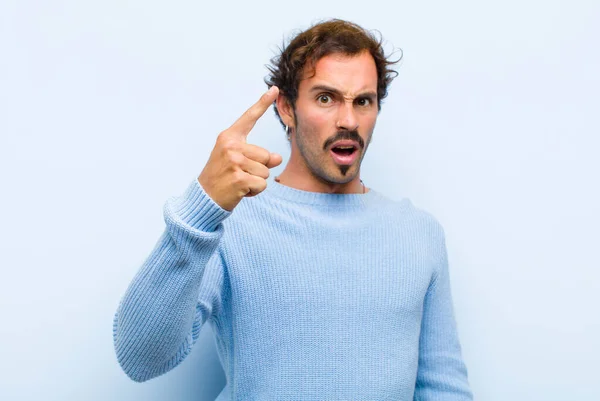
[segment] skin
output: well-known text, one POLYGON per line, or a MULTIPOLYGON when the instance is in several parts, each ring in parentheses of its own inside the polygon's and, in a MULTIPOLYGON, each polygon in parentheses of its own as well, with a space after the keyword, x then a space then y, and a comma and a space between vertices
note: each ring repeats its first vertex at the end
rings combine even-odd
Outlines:
POLYGON ((360 181, 360 165, 370 142, 378 113, 377 102, 377 74, 374 60, 367 51, 354 56, 335 54, 326 56, 317 61, 313 69, 307 69, 299 85, 298 99, 293 109, 275 85, 268 91, 231 126, 219 134, 208 161, 198 178, 200 184, 208 195, 223 209, 231 211, 238 205, 242 198, 254 196, 266 189, 270 169, 282 163, 282 157, 263 148, 247 143, 247 137, 257 121, 276 100, 283 122, 292 129, 292 150, 290 160, 279 178, 280 183, 297 189, 315 192, 349 194, 362 192, 363 187, 360 181), (359 143, 358 156, 352 165, 344 166, 336 164, 329 152, 332 144, 339 139, 356 139, 359 143))
POLYGON ((199 176, 198 181, 207 194, 223 209, 231 211, 237 206, 243 197, 255 196, 266 188, 270 169, 282 163, 282 157, 263 148, 247 143, 247 137, 257 121, 273 103, 278 95, 279 89, 273 86, 231 126, 218 135, 216 143, 204 168, 199 176))
POLYGON ((291 128, 291 155, 288 163, 278 179, 280 183, 297 189, 314 192, 348 194, 364 192, 360 179, 360 167, 372 136, 378 114, 377 99, 377 70, 372 56, 366 51, 353 56, 338 54, 328 55, 318 60, 314 69, 306 69, 300 84, 294 110, 282 93, 277 98, 277 107, 283 122, 291 128), (336 163, 329 153, 334 140, 355 138, 361 144, 358 157, 350 166, 343 166, 336 163))

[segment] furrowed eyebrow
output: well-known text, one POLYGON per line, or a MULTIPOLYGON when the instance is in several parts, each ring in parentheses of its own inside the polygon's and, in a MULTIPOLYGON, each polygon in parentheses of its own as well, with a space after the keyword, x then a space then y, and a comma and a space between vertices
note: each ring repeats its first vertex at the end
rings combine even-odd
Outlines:
MULTIPOLYGON (((342 97, 342 95, 340 91, 332 87, 331 87, 324 85, 317 85, 313 87, 312 87, 309 92, 323 91, 328 92, 329 92, 338 96, 342 97)), ((367 91, 369 92, 363 92, 356 96, 356 98, 367 98, 376 99, 377 95, 375 92, 367 91)))

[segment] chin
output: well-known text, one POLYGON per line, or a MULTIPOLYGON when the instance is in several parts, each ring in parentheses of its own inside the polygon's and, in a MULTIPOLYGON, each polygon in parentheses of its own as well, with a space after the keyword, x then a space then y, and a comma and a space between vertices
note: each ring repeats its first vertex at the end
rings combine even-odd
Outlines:
MULTIPOLYGON (((333 174, 329 174, 326 176, 321 178, 325 181, 336 184, 345 184, 349 183, 355 179, 358 175, 357 170, 353 172, 349 170, 344 176, 339 170, 333 174)), ((352 166, 349 167, 352 169, 352 166)))

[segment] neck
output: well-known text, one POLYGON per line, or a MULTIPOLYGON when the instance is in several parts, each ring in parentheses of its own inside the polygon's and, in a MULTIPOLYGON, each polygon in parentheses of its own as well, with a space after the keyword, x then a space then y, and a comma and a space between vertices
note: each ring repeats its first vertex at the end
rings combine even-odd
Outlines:
POLYGON ((278 176, 274 178, 277 183, 296 189, 311 192, 345 194, 363 194, 369 191, 367 189, 358 175, 351 181, 343 184, 333 183, 321 180, 311 174, 301 174, 295 173, 286 167, 286 169, 278 176))

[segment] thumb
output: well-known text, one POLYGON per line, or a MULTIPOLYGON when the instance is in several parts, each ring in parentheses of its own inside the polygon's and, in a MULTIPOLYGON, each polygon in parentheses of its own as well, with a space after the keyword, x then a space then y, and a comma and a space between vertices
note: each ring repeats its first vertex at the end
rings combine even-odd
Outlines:
POLYGON ((271 153, 270 156, 270 158, 267 164, 266 163, 266 167, 271 168, 275 167, 281 164, 282 162, 282 156, 276 153, 271 153))

